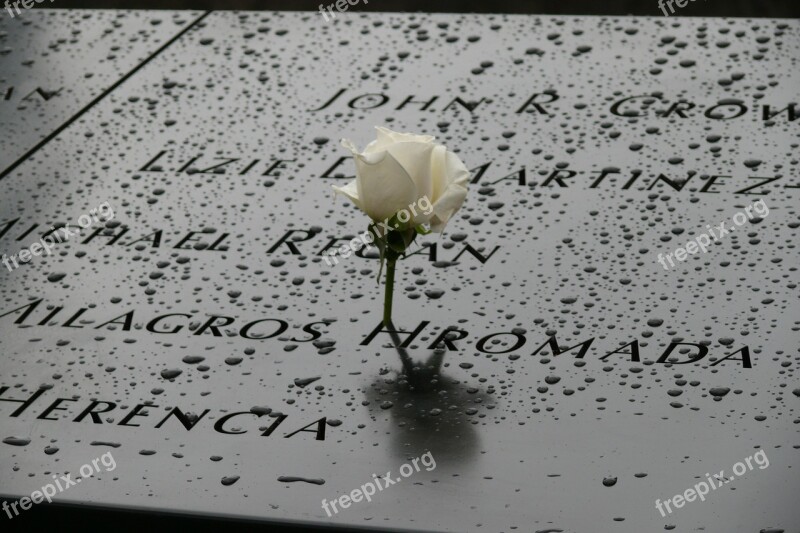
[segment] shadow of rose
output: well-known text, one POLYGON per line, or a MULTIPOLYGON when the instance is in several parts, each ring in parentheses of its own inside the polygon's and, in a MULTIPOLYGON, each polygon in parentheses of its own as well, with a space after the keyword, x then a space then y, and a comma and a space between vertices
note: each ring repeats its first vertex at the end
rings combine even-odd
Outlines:
POLYGON ((495 399, 480 388, 442 373, 445 351, 442 347, 431 352, 427 360, 420 362, 413 361, 395 333, 392 337, 402 365, 401 370, 382 369, 380 373, 368 386, 365 392, 370 415, 375 420, 385 419, 390 424, 391 448, 393 453, 407 460, 430 451, 438 464, 451 464, 468 465, 478 452, 480 441, 477 427, 488 411, 495 408, 495 399))

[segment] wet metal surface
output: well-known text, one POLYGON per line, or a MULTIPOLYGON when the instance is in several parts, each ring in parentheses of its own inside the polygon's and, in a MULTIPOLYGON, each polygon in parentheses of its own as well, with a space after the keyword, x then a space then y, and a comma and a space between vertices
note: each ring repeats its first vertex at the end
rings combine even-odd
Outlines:
POLYGON ((4 10, 0 25, 0 103, 2 107, 3 131, 0 171, 12 164, 126 73, 143 61, 198 14, 194 12, 69 11, 37 10, 10 18, 4 10))
MULTIPOLYGON (((319 13, 213 13, 208 15, 0 180, 0 253, 12 255, 107 201, 115 214, 16 269, 0 268, 0 399, 26 400, 45 388, 30 404, 0 402, 0 493, 18 498, 111 450, 118 466, 58 495, 58 501, 381 528, 446 531, 722 531, 797 530, 800 463, 797 270, 800 23, 784 20, 348 14, 326 24, 319 13), (406 334, 377 333, 383 295, 374 251, 328 266, 319 254, 366 230, 366 216, 330 192, 355 172, 337 139, 372 140, 374 125, 435 135, 475 171, 466 203, 443 236, 417 239, 426 245, 399 265, 393 319, 406 334), (662 518, 655 506, 762 449, 770 461, 662 518), (330 517, 320 506, 430 451, 437 463, 330 517), (769 209, 669 269, 657 260, 745 210, 758 200, 769 209)), ((19 19, 0 18, 0 92, 15 87, 10 100, 0 101, 0 172, 202 14, 198 13, 72 13, 34 9, 19 19), (65 87, 57 97, 21 104, 13 99, 38 87, 65 87)))

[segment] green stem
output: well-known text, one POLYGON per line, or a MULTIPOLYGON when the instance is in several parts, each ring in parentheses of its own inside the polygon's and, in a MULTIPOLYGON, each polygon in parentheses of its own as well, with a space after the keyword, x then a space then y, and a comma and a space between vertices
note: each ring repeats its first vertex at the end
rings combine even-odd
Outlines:
POLYGON ((396 258, 390 253, 387 259, 386 284, 385 290, 384 309, 383 320, 385 327, 389 328, 392 322, 392 305, 394 286, 394 278, 395 274, 396 258))

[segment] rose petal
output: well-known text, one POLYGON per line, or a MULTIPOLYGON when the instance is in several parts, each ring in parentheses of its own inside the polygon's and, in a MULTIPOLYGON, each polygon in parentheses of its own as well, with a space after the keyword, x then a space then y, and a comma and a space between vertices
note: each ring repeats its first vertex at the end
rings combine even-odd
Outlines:
POLYGON ((350 181, 347 185, 343 186, 344 187, 332 186, 332 187, 336 195, 341 194, 345 196, 351 200, 356 206, 363 210, 362 204, 359 198, 358 194, 358 190, 357 179, 355 179, 350 181))
POLYGON ((431 218, 431 229, 435 232, 442 232, 449 219, 460 209, 466 197, 470 172, 456 154, 447 151, 444 158, 440 157, 441 153, 434 152, 435 156, 431 163, 436 176, 435 187, 440 187, 443 182, 447 182, 444 191, 437 195, 438 190, 433 192, 436 197, 433 207, 433 214, 431 218))
POLYGON ((378 153, 384 151, 392 145, 403 142, 415 142, 429 144, 436 138, 428 135, 420 135, 401 133, 395 132, 384 127, 376 126, 377 138, 368 144, 362 153, 367 154, 378 153))
POLYGON ((453 183, 447 188, 445 192, 433 206, 433 215, 431 218, 431 229, 435 232, 440 233, 444 230, 445 226, 451 217, 459 210, 467 195, 467 189, 459 184, 453 183))
POLYGON ((349 150, 353 155, 359 153, 359 152, 356 146, 351 140, 343 138, 340 142, 342 146, 349 150))
POLYGON ((390 218, 401 209, 405 209, 418 198, 415 184, 403 167, 388 151, 380 154, 356 155, 355 159, 357 171, 357 196, 361 202, 362 208, 372 220, 378 222, 390 218))
POLYGON ((410 142, 393 143, 388 149, 389 153, 400 163, 416 185, 418 197, 415 200, 426 196, 433 204, 433 185, 430 161, 432 151, 438 146, 430 143, 410 142))

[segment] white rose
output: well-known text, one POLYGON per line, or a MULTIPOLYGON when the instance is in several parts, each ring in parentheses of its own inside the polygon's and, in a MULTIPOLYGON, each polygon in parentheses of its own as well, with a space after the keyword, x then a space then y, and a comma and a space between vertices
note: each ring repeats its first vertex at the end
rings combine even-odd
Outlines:
POLYGON ((342 140, 342 145, 353 153, 357 178, 343 187, 332 186, 336 193, 345 195, 375 222, 385 221, 404 209, 411 215, 410 224, 414 226, 429 223, 433 232, 442 232, 447 222, 460 208, 467 194, 469 171, 458 157, 440 144, 435 143, 433 136, 398 133, 382 127, 376 127, 377 139, 360 152, 350 140, 342 140), (429 206, 424 212, 418 209, 419 201, 426 198, 429 206))

